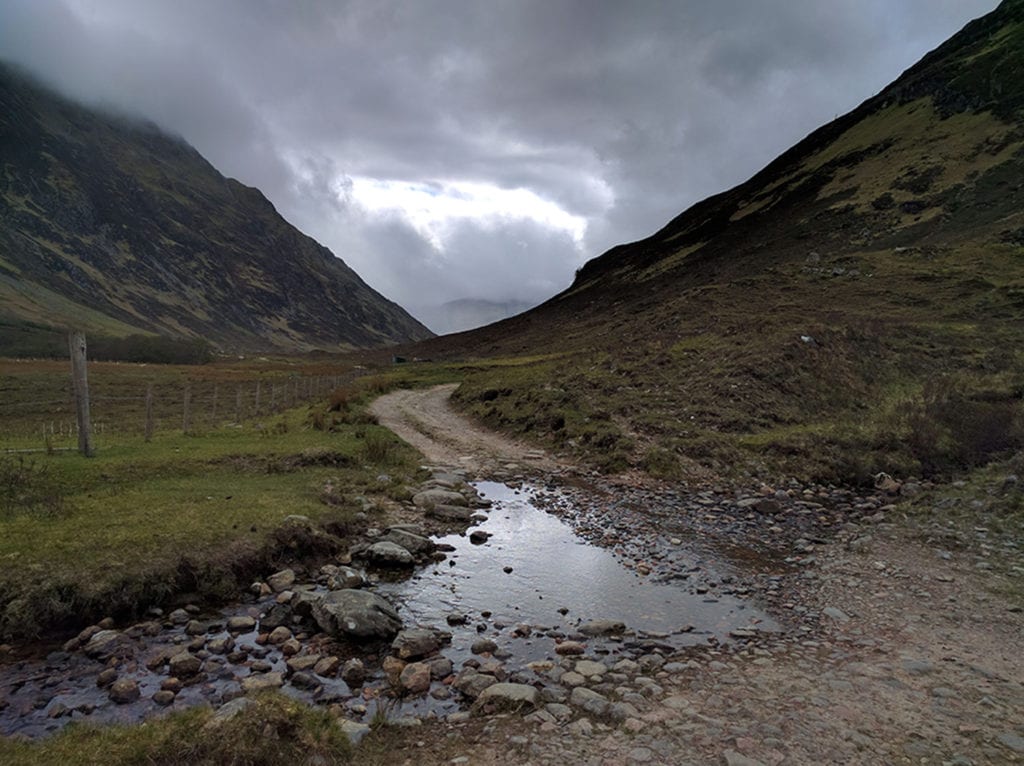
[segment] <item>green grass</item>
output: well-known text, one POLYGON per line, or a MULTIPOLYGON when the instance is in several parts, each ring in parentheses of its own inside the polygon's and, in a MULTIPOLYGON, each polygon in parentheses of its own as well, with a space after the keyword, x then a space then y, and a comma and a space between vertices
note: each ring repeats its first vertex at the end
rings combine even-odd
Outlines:
MULTIPOLYGON (((136 613, 185 588, 216 598, 229 598, 240 576, 274 558, 277 531, 287 515, 306 515, 316 524, 347 521, 358 508, 354 501, 329 505, 320 501, 321 489, 328 480, 346 497, 397 492, 415 466, 414 453, 387 431, 370 422, 337 424, 328 431, 312 427, 321 405, 293 409, 266 422, 261 428, 227 426, 190 437, 179 432, 159 432, 149 445, 133 435, 111 438, 91 460, 72 452, 30 456, 62 503, 60 514, 7 513, 0 521, 0 636, 18 636, 111 613, 136 613), (388 484, 377 482, 380 473, 394 475, 388 484)), ((3 458, 10 464, 24 456, 3 458)))
POLYGON ((181 764, 216 766, 275 766, 282 764, 329 766, 358 762, 352 747, 332 716, 328 712, 277 694, 265 694, 256 697, 257 703, 230 720, 217 725, 209 708, 199 707, 136 725, 98 727, 71 725, 58 734, 41 741, 29 742, 0 738, 0 761, 7 766, 39 766, 62 763, 84 766, 177 766, 181 764))

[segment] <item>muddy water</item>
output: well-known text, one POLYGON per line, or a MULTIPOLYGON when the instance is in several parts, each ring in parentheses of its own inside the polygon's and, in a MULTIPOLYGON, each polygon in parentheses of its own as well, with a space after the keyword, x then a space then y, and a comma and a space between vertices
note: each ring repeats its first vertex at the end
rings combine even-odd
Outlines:
MULTIPOLYGON (((567 523, 535 506, 528 491, 486 481, 475 486, 493 505, 486 520, 473 529, 491 534, 484 543, 471 543, 468 534, 438 538, 437 543, 451 548, 446 559, 422 568, 403 580, 391 581, 381 573, 370 572, 371 587, 396 605, 407 627, 420 626, 449 631, 452 641, 441 649, 458 670, 471 656, 471 644, 482 636, 496 641, 505 672, 523 682, 551 683, 526 667, 533 660, 556 660, 555 641, 573 635, 578 624, 595 619, 619 620, 631 629, 624 638, 587 640, 588 652, 595 655, 632 656, 655 647, 665 650, 727 639, 731 630, 752 626, 762 631, 778 629, 772 618, 741 598, 721 593, 710 594, 698 583, 723 579, 705 562, 697 562, 684 545, 666 549, 661 568, 675 569, 680 577, 667 582, 637 575, 608 550, 584 542, 567 523), (448 627, 449 615, 465 615, 467 624, 448 627), (701 577, 688 577, 698 569, 701 577)), ((178 694, 171 708, 160 708, 151 700, 167 671, 147 671, 144 660, 166 646, 184 647, 198 640, 178 626, 164 624, 156 636, 135 635, 132 655, 114 663, 120 677, 136 678, 142 694, 138 701, 118 706, 96 684, 97 675, 107 666, 78 652, 56 651, 44 658, 0 665, 0 733, 37 737, 57 730, 71 721, 128 722, 197 704, 219 704, 239 694, 242 679, 259 671, 286 671, 279 648, 260 645, 258 631, 231 637, 246 656, 233 662, 193 646, 206 661, 201 675, 178 694)), ((319 704, 340 703, 351 718, 366 720, 389 691, 379 667, 385 652, 372 652, 365 657, 372 675, 363 689, 351 689, 340 679, 317 678, 318 689, 300 690, 286 682, 283 692, 319 704)), ((442 716, 462 708, 462 701, 439 681, 430 695, 389 704, 390 715, 442 716)), ((199 643, 228 636, 223 627, 228 617, 245 614, 257 617, 274 603, 270 598, 199 616, 211 624, 199 643)), ((326 654, 352 655, 352 647, 317 647, 326 654)))

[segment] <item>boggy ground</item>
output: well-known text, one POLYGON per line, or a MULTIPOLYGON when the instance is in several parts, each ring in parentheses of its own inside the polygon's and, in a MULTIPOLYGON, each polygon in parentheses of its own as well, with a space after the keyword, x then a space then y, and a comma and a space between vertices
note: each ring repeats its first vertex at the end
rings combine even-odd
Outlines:
POLYGON ((782 633, 740 636, 731 644, 686 650, 659 667, 623 668, 616 676, 584 683, 613 700, 626 696, 636 710, 612 717, 553 707, 527 717, 508 715, 420 727, 399 736, 393 761, 413 763, 520 763, 665 764, 1003 764, 1024 762, 1024 663, 1019 652, 1024 623, 1019 605, 994 591, 985 545, 951 551, 930 543, 900 517, 899 507, 885 494, 862 497, 825 487, 740 488, 710 485, 680 494, 631 477, 603 483, 510 440, 482 431, 447 407, 450 385, 422 391, 402 391, 380 398, 372 407, 379 420, 416 446, 432 462, 460 463, 483 475, 532 474, 535 481, 554 483, 575 500, 591 496, 589 510, 551 499, 551 510, 567 517, 582 534, 615 549, 631 565, 653 577, 666 576, 665 541, 670 535, 732 558, 737 575, 727 583, 710 583, 710 592, 748 593, 767 606, 784 627, 782 633), (589 484, 587 493, 574 493, 572 485, 589 484))

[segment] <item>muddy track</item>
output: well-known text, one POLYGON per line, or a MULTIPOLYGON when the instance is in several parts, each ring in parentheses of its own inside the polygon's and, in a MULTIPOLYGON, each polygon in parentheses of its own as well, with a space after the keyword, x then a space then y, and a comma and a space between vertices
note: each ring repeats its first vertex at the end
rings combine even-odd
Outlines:
POLYGON ((543 452, 504 436, 482 428, 452 408, 449 401, 458 384, 447 384, 426 389, 400 390, 384 395, 373 402, 370 409, 380 422, 422 453, 429 463, 461 466, 472 472, 485 474, 510 464, 530 466, 541 472, 551 472, 561 467, 558 462, 543 452))

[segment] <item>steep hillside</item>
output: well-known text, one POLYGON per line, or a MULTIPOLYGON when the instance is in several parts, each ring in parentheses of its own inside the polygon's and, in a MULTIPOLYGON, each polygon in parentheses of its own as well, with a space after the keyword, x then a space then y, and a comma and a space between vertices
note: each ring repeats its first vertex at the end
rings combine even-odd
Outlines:
POLYGON ((861 481, 875 470, 931 473, 958 470, 1024 444, 1021 411, 1024 365, 1024 1, 1008 0, 994 12, 972 23, 859 108, 814 132, 747 182, 695 205, 648 239, 616 248, 586 264, 569 290, 531 312, 481 330, 428 343, 426 354, 454 356, 532 354, 518 364, 475 376, 458 393, 463 405, 488 422, 579 451, 615 469, 631 463, 673 477, 703 464, 720 470, 787 471, 861 481))
POLYGON ((177 337, 204 337, 225 350, 299 350, 365 347, 426 338, 431 333, 400 308, 372 290, 338 258, 286 222, 259 191, 222 176, 194 148, 154 127, 93 111, 53 94, 16 71, 0 65, 0 319, 56 325, 76 324, 90 331, 118 335, 142 331, 177 337))

